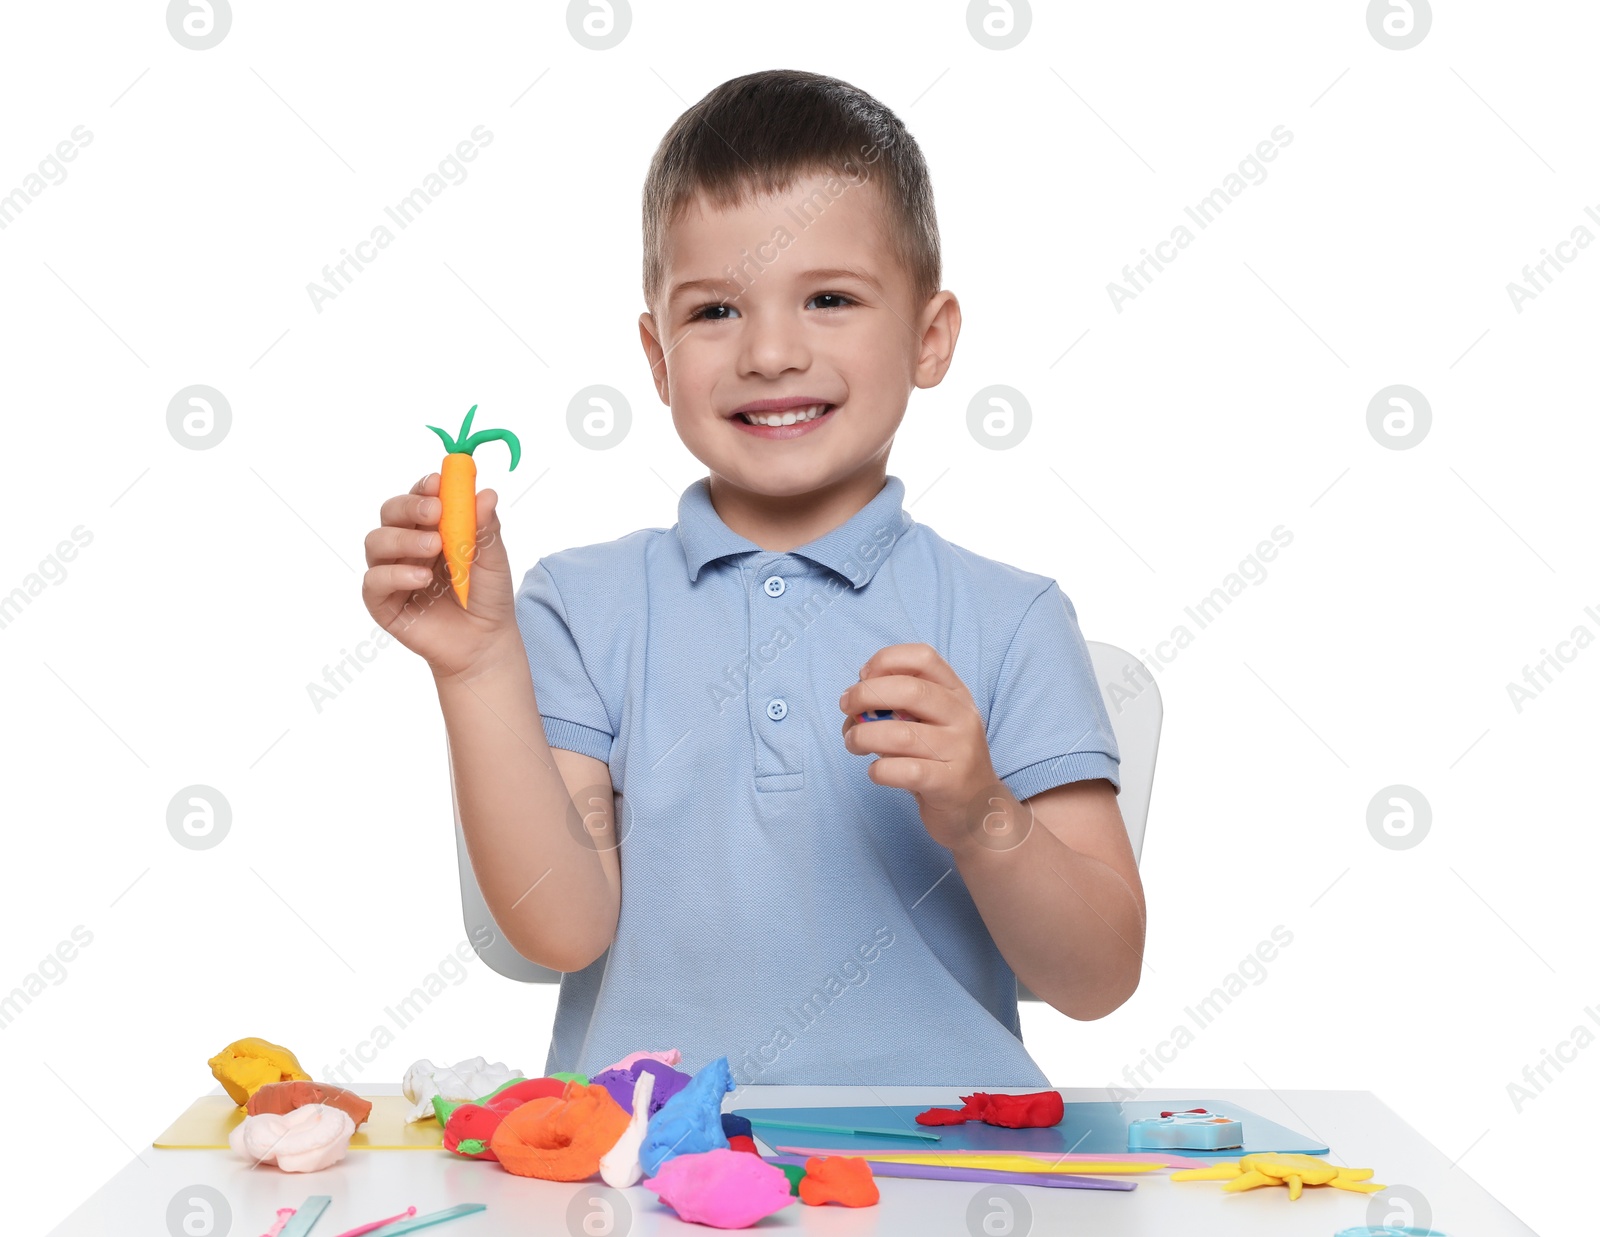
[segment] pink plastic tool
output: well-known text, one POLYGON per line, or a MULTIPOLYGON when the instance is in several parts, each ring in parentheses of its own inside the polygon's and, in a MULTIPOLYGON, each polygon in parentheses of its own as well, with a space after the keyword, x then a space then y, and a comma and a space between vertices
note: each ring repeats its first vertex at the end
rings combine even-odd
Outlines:
POLYGON ((403 1212, 387 1218, 350 1229, 343 1233, 335 1235, 337 1237, 358 1237, 373 1232, 397 1221, 409 1218, 417 1213, 414 1205, 403 1212))
POLYGON ((281 1208, 276 1213, 277 1219, 269 1229, 261 1237, 278 1237, 287 1222, 295 1213, 295 1208, 281 1208))

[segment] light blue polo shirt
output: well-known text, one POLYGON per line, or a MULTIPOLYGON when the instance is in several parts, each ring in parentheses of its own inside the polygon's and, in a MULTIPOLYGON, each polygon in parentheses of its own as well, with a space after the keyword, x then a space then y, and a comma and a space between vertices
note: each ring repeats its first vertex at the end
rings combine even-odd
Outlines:
POLYGON ((843 747, 838 698, 871 655, 889 644, 924 641, 938 651, 965 683, 983 715, 995 772, 1020 800, 1072 781, 1105 777, 1119 788, 1117 746, 1072 604, 1054 581, 958 548, 903 511, 904 483, 891 474, 875 497, 845 524, 791 552, 769 552, 729 529, 714 511, 706 477, 682 492, 676 524, 545 556, 525 575, 515 603, 548 743, 607 761, 615 793, 622 892, 617 936, 603 957, 563 978, 546 1069, 596 1072, 632 1051, 680 1048, 688 1072, 726 1054, 736 1083, 1049 1087, 1021 1042, 1015 976, 995 945, 948 851, 928 837, 911 794, 868 779, 870 760, 843 747))

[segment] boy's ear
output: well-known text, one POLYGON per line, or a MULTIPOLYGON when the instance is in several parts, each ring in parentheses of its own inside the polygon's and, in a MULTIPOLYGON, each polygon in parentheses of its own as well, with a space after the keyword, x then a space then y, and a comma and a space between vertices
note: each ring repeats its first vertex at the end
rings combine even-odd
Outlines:
POLYGON ((926 388, 937 385, 944 377, 951 363, 961 324, 961 313, 955 293, 942 289, 928 302, 920 316, 923 326, 915 372, 916 386, 926 388))
POLYGON ((668 381, 665 363, 665 352, 657 335, 653 313, 646 311, 640 315, 639 322, 640 337, 651 371, 651 376, 663 404, 670 404, 668 381))

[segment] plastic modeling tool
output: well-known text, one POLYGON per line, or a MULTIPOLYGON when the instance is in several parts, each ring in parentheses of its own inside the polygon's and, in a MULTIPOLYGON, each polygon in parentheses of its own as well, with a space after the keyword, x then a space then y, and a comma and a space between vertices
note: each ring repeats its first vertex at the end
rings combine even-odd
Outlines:
POLYGON ((371 1231, 371 1237, 395 1237, 465 1216, 486 1210, 486 1204, 468 1203, 392 1223, 371 1231))
POLYGON ((917 1130, 856 1126, 841 1126, 793 1121, 764 1119, 751 1112, 747 1117, 754 1126, 774 1126, 786 1129, 797 1129, 834 1134, 856 1135, 907 1138, 923 1141, 940 1142, 940 1135, 917 1130))
POLYGON ((412 1217, 416 1214, 416 1206, 411 1206, 405 1211, 394 1216, 346 1230, 336 1237, 362 1237, 384 1228, 392 1223, 412 1217))
POLYGON ((305 1237, 331 1202, 331 1195, 315 1195, 307 1198, 300 1206, 282 1229, 279 1237, 305 1237))

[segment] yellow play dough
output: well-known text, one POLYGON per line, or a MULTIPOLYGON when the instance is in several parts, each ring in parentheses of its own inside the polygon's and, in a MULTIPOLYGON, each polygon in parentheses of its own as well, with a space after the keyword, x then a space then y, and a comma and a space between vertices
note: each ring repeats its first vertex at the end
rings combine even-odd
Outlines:
POLYGON ((248 1037, 236 1041, 208 1060, 212 1073, 235 1103, 242 1106, 257 1089, 270 1083, 299 1080, 310 1081, 310 1075, 304 1072, 294 1054, 286 1048, 255 1037, 248 1037))
POLYGON ((1236 1192, 1272 1185, 1287 1185, 1290 1200, 1299 1199, 1303 1185, 1327 1185, 1352 1192, 1375 1193, 1388 1187, 1370 1181, 1373 1169, 1337 1167, 1318 1157, 1303 1154, 1260 1153, 1245 1156, 1237 1161, 1225 1161, 1200 1169, 1179 1170, 1170 1174, 1173 1181, 1202 1180, 1224 1180, 1223 1191, 1236 1192))

